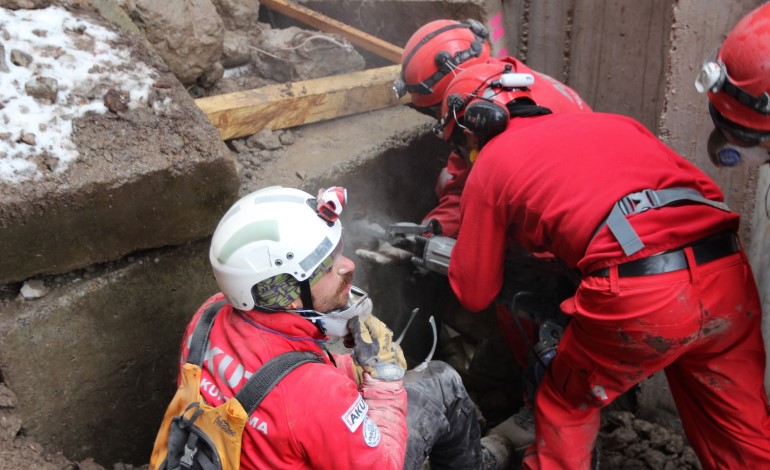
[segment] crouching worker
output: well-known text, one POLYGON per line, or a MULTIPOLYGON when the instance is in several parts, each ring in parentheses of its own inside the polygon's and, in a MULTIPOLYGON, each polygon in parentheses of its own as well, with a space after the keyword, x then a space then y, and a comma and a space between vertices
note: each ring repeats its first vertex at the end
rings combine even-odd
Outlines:
MULTIPOLYGON (((194 328, 206 311, 218 310, 203 348, 199 393, 209 406, 219 406, 235 395, 264 364, 283 353, 298 351, 313 353, 316 360, 301 365, 282 376, 249 416, 241 437, 240 467, 246 469, 286 468, 341 469, 419 469, 429 456, 432 469, 506 469, 512 449, 511 440, 502 436, 509 428, 507 421, 481 440, 475 409, 457 373, 443 362, 433 361, 421 372, 407 371, 403 353, 385 324, 371 314, 371 299, 352 285, 355 264, 343 255, 342 226, 338 217, 346 201, 346 191, 338 186, 319 193, 318 199, 298 189, 268 187, 243 197, 225 214, 213 235, 209 256, 220 291, 202 305, 186 329, 181 349, 182 365, 188 361, 194 328), (352 354, 329 354, 324 343, 333 336, 343 337, 352 354)), ((162 459, 153 453, 153 464, 162 459)))

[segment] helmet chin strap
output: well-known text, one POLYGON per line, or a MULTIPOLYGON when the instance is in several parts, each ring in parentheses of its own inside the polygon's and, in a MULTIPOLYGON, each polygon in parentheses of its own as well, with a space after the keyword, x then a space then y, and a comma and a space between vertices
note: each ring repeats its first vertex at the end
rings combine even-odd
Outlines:
POLYGON ((310 285, 310 281, 307 279, 300 282, 300 298, 303 305, 303 309, 308 310, 314 310, 312 298, 310 285))
POLYGON ((323 326, 321 321, 317 321, 324 315, 315 311, 313 304, 310 285, 310 281, 307 279, 300 282, 300 296, 303 306, 302 310, 300 314, 317 327, 322 335, 326 335, 326 330, 323 326))

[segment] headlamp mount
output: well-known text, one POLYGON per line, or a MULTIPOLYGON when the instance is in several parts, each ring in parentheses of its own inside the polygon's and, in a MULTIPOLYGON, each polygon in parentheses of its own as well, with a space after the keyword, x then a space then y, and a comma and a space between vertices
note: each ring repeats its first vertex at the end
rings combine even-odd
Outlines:
POLYGON ((727 73, 726 66, 718 59, 705 61, 695 81, 695 86, 698 92, 703 93, 707 92, 716 93, 723 92, 745 106, 762 115, 770 115, 770 95, 766 92, 756 96, 741 88, 732 81, 727 73))

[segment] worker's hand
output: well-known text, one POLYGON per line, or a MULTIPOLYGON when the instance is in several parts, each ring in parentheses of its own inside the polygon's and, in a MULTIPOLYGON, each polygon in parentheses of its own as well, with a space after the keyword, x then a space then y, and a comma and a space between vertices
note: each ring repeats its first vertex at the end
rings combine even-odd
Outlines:
POLYGON ((405 264, 409 263, 413 255, 410 251, 395 247, 386 241, 380 241, 376 250, 357 249, 355 252, 360 258, 382 265, 390 265, 405 264))
POLYGON ((372 378, 387 381, 399 380, 403 377, 406 367, 406 362, 400 346, 393 341, 393 333, 385 324, 373 315, 365 317, 357 316, 349 320, 348 327, 351 332, 354 345, 353 346, 352 357, 354 361, 363 371, 368 373, 372 378))

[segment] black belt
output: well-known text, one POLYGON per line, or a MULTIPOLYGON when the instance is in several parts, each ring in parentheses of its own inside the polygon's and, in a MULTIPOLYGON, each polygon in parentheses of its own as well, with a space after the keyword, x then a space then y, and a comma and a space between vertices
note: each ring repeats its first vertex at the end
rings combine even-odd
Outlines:
MULTIPOLYGON (((677 249, 668 251, 618 265, 618 276, 623 277, 642 276, 666 273, 688 268, 688 264, 684 250, 685 246, 677 249)), ((692 247, 696 265, 700 265, 738 252, 740 248, 736 235, 731 232, 722 232, 686 246, 692 247)), ((609 276, 609 268, 602 268, 588 274, 592 276, 600 276, 605 277, 609 276)))

